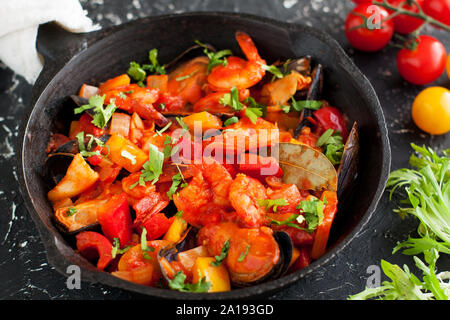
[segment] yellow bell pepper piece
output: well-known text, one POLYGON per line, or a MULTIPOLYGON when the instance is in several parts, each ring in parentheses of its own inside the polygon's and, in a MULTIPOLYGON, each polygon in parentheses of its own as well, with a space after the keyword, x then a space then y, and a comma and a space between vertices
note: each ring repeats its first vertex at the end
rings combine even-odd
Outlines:
POLYGON ((216 266, 210 264, 216 260, 211 257, 200 257, 196 259, 196 260, 192 269, 192 273, 193 277, 192 283, 197 283, 204 277, 206 278, 206 282, 210 282, 211 286, 208 292, 213 292, 230 291, 230 281, 227 269, 223 264, 216 266))

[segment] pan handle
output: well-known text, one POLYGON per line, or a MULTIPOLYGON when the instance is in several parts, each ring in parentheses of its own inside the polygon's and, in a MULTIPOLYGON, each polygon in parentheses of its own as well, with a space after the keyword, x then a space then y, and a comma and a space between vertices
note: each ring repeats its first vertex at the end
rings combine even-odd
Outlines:
POLYGON ((33 106, 44 89, 60 69, 73 57, 89 47, 95 42, 124 27, 121 25, 115 26, 87 33, 73 33, 66 30, 54 22, 50 22, 40 26, 38 32, 37 40, 36 44, 37 50, 44 60, 44 66, 33 88, 31 103, 33 106))
POLYGON ((50 22, 40 26, 38 30, 38 34, 36 42, 36 46, 37 50, 42 57, 44 66, 40 74, 33 87, 32 96, 32 105, 34 105, 40 95, 49 82, 62 67, 74 56, 89 46, 94 41, 98 40, 102 35, 102 30, 88 33, 73 33, 65 30, 54 22, 50 22))

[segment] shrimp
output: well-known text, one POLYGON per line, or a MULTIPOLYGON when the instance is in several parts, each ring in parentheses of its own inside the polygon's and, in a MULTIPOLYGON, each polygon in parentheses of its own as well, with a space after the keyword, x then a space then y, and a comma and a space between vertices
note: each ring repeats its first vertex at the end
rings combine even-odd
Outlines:
POLYGON ((211 188, 213 194, 213 198, 212 200, 214 204, 221 206, 225 208, 230 208, 230 203, 228 199, 230 186, 233 180, 230 173, 227 169, 212 158, 208 158, 204 157, 201 164, 195 166, 200 169, 205 179, 209 184, 211 188))
POLYGON ((203 96, 202 87, 206 84, 206 80, 208 60, 206 57, 197 57, 181 65, 169 74, 168 81, 167 90, 170 95, 180 97, 184 102, 193 104, 203 96))
POLYGON ((225 242, 228 241, 229 245, 229 249, 226 257, 224 261, 231 278, 234 283, 242 285, 247 285, 258 281, 265 278, 277 265, 281 257, 279 247, 270 228, 263 226, 259 228, 241 228, 236 223, 230 222, 224 222, 217 224, 211 224, 200 229, 197 240, 197 244, 205 246, 211 256, 221 255, 220 254, 225 242))
POLYGON ((245 55, 247 60, 234 56, 227 58, 227 65, 220 65, 212 69, 211 73, 208 75, 207 80, 210 88, 215 91, 230 91, 234 86, 239 90, 249 88, 258 83, 265 76, 265 71, 263 67, 266 63, 266 61, 260 57, 254 43, 250 37, 245 33, 237 31, 236 34, 236 39, 245 55))
MULTIPOLYGON (((200 99, 193 105, 194 112, 209 111, 207 112, 215 114, 219 113, 230 114, 236 112, 232 108, 228 106, 224 106, 224 105, 220 103, 220 99, 224 97, 224 95, 229 94, 229 91, 222 91, 216 92, 211 93, 200 99)), ((250 93, 249 89, 239 90, 239 101, 242 102, 249 97, 250 93)))
POLYGON ((238 174, 230 186, 229 193, 229 200, 236 212, 236 218, 240 225, 244 227, 258 227, 264 224, 265 209, 258 203, 258 200, 263 200, 267 198, 265 187, 259 181, 244 174, 238 174))
POLYGON ((195 165, 196 172, 191 180, 186 187, 182 189, 179 193, 173 196, 174 202, 178 210, 183 211, 183 218, 192 225, 199 226, 221 221, 223 216, 232 208, 228 196, 230 186, 232 182, 232 178, 228 170, 212 158, 203 158, 203 163, 195 165))

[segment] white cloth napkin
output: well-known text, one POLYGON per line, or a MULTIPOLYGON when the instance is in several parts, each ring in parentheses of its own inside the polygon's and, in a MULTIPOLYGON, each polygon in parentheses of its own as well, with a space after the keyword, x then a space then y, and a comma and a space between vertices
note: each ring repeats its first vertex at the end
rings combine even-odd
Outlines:
POLYGON ((78 0, 0 0, 0 60, 18 74, 24 77, 29 83, 33 84, 42 70, 43 64, 39 55, 36 49, 36 38, 39 25, 47 22, 54 21, 60 25, 65 29, 72 32, 88 32, 100 29, 99 25, 94 25, 91 19, 86 16, 87 12, 83 9, 78 0))

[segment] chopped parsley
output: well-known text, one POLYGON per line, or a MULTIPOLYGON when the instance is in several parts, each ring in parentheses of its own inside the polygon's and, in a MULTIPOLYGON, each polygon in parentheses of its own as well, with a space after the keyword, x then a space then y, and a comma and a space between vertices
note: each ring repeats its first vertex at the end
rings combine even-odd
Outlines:
POLYGON ((272 80, 273 82, 276 78, 280 79, 283 78, 283 77, 288 74, 285 74, 276 67, 277 66, 271 65, 266 65, 260 62, 258 62, 264 70, 268 71, 269 72, 273 75, 272 80))
POLYGON ((106 95, 101 96, 95 95, 89 98, 89 103, 74 109, 74 114, 78 114, 90 109, 93 109, 94 113, 92 123, 99 128, 103 129, 106 125, 110 119, 117 108, 115 104, 115 99, 110 99, 110 103, 104 108, 104 103, 106 95))
POLYGON ((335 165, 339 164, 343 155, 344 147, 343 139, 339 132, 332 133, 335 131, 332 129, 328 129, 320 136, 316 144, 317 147, 321 147, 324 152, 325 156, 329 159, 332 164, 335 165))
POLYGON ((145 186, 145 182, 152 181, 152 184, 154 184, 158 181, 159 177, 162 173, 163 164, 164 160, 164 154, 158 150, 156 146, 149 144, 149 160, 144 163, 143 168, 139 177, 139 180, 134 184, 129 187, 129 189, 132 189, 138 185, 145 186))
POLYGON ((226 240, 221 250, 221 252, 219 256, 216 255, 214 258, 215 258, 215 261, 211 262, 211 265, 216 267, 219 266, 226 257, 227 256, 230 245, 229 240, 226 240))
POLYGON ((153 49, 149 51, 148 58, 151 64, 144 64, 140 65, 139 63, 135 62, 130 62, 130 65, 126 73, 141 86, 143 85, 143 81, 145 80, 147 75, 147 71, 152 74, 164 74, 166 73, 164 65, 160 65, 157 58, 158 53, 158 49, 153 49))
POLYGON ((187 186, 187 183, 184 178, 180 169, 177 164, 177 168, 179 172, 172 177, 172 184, 168 191, 167 192, 169 199, 172 199, 172 197, 177 191, 178 187, 184 188, 183 187, 187 186), (183 184, 180 183, 183 182, 183 184))
POLYGON ((150 261, 151 257, 148 253, 149 252, 154 252, 155 250, 155 248, 148 246, 147 241, 146 234, 147 236, 147 231, 145 227, 142 227, 141 240, 141 250, 144 258, 150 261))
POLYGON ((233 110, 237 111, 241 110, 245 107, 244 106, 239 100, 239 93, 236 87, 233 87, 230 91, 230 93, 226 93, 223 97, 219 99, 219 103, 225 106, 230 106, 233 110))
POLYGON ((261 109, 257 108, 246 108, 245 110, 245 114, 250 120, 253 124, 256 124, 257 120, 258 117, 262 117, 263 113, 261 109))
POLYGON ((126 246, 125 248, 121 249, 120 246, 120 242, 119 238, 114 238, 113 241, 113 246, 111 252, 112 258, 114 259, 117 255, 118 254, 123 254, 129 250, 132 246, 126 246))
POLYGON ((266 218, 269 218, 271 224, 274 224, 280 226, 284 225, 296 228, 301 230, 305 230, 305 229, 301 227, 296 223, 294 221, 301 215, 297 214, 293 214, 290 216, 285 220, 281 221, 273 219, 269 217, 266 218))
POLYGON ((258 103, 254 98, 249 96, 244 101, 244 103, 248 105, 248 106, 252 108, 256 108, 261 110, 263 116, 265 116, 267 113, 267 106, 261 103, 258 103))
POLYGON ((169 122, 166 126, 159 130, 156 130, 155 135, 154 133, 153 137, 159 136, 162 136, 162 133, 166 131, 172 124, 172 122, 169 122))
POLYGON ((316 110, 320 109, 323 103, 321 102, 323 101, 311 100, 302 100, 296 101, 292 95, 291 100, 291 107, 297 111, 301 111, 304 109, 309 109, 316 110))
POLYGON ((182 117, 176 117, 176 120, 183 130, 189 131, 189 128, 185 122, 184 122, 182 117))
POLYGON ((66 217, 67 215, 68 217, 73 215, 78 212, 76 208, 75 207, 72 207, 68 208, 68 209, 66 213, 66 217))
POLYGON ((166 159, 171 157, 177 152, 179 148, 177 145, 173 146, 171 137, 168 135, 166 135, 166 136, 163 143, 164 147, 163 152, 165 160, 166 159))
POLYGON ((183 76, 177 77, 175 80, 179 82, 180 81, 186 80, 187 79, 191 77, 196 73, 198 72, 198 69, 195 70, 191 73, 187 75, 183 76))
POLYGON ((78 146, 80 154, 84 157, 88 157, 96 155, 100 155, 100 152, 98 151, 93 151, 95 152, 90 151, 90 150, 92 146, 92 142, 90 141, 88 144, 88 150, 86 150, 86 146, 84 144, 84 131, 80 132, 76 135, 76 138, 78 142, 78 146))
POLYGON ((207 73, 209 74, 212 69, 216 66, 221 65, 226 66, 228 63, 226 56, 232 55, 232 54, 231 50, 227 49, 216 52, 212 52, 208 47, 208 46, 204 44, 197 40, 194 42, 204 48, 203 53, 208 57, 209 61, 207 68, 207 73))
POLYGON ((278 207, 283 206, 285 206, 289 204, 285 199, 281 198, 277 199, 269 199, 257 200, 258 205, 265 207, 265 210, 268 211, 272 208, 273 212, 277 212, 278 207))
POLYGON ((246 248, 245 252, 241 253, 241 254, 238 259, 238 260, 236 261, 241 262, 244 260, 248 253, 251 246, 249 245, 247 245, 246 248))
POLYGON ((238 122, 239 121, 238 117, 234 116, 230 118, 229 118, 223 123, 224 127, 231 125, 238 122))
POLYGON ((314 231, 322 222, 324 217, 323 210, 325 202, 318 199, 312 198, 314 199, 301 201, 297 208, 303 212, 303 217, 299 222, 306 221, 307 229, 305 230, 310 233, 314 231))
POLYGON ((210 289, 211 285, 211 283, 206 281, 206 277, 204 277, 198 282, 193 284, 187 283, 185 283, 186 278, 186 274, 185 276, 182 271, 178 271, 180 272, 177 272, 173 279, 169 280, 168 284, 171 289, 180 291, 185 292, 206 292, 210 289))
POLYGON ((177 212, 174 216, 177 218, 181 218, 183 216, 184 212, 183 210, 181 210, 177 211, 177 212))

